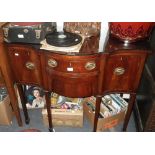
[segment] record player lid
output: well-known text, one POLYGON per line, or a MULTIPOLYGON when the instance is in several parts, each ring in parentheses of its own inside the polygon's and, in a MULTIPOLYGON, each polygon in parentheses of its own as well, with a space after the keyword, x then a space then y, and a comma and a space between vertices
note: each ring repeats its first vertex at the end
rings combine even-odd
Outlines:
POLYGON ((80 35, 68 32, 55 32, 51 33, 47 35, 46 36, 46 42, 51 45, 59 47, 66 47, 73 46, 78 44, 82 41, 82 37, 80 35))

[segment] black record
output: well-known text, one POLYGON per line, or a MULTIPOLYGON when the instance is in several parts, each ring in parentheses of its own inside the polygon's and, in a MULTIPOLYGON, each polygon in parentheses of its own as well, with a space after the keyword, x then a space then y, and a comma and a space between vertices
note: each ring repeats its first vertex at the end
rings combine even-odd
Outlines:
POLYGON ((54 33, 49 33, 51 34, 46 35, 46 42, 51 45, 59 47, 67 47, 79 44, 82 40, 82 37, 80 35, 68 32, 52 32, 54 33))

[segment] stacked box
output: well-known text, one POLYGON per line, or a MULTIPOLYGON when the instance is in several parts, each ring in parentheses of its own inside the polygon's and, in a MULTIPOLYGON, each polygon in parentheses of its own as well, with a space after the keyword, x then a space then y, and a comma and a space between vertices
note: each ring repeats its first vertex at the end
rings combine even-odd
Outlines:
MULTIPOLYGON (((110 95, 106 95, 106 96, 102 98, 102 101, 100 109, 100 115, 99 115, 97 127, 97 131, 103 131, 110 128, 114 127, 118 124, 124 120, 125 115, 128 105, 128 103, 122 98, 118 95, 116 94, 112 94, 110 95)), ((94 124, 95 110, 96 98, 92 96, 93 97, 91 97, 84 99, 83 103, 84 113, 90 121, 93 126, 94 124)))
MULTIPOLYGON (((82 127, 83 125, 83 107, 81 103, 82 99, 78 98, 69 98, 61 96, 55 93, 52 93, 51 98, 51 108, 52 118, 52 122, 54 126, 63 126, 78 127, 82 127)), ((45 109, 42 110, 43 121, 46 126, 48 125, 48 123, 47 110, 45 109)))
MULTIPOLYGON (((83 127, 83 110, 76 111, 72 110, 62 109, 53 109, 51 110, 52 114, 52 122, 54 126, 63 126, 78 127, 83 127)), ((48 126, 48 123, 47 110, 45 109, 42 110, 43 121, 46 126, 48 126)))

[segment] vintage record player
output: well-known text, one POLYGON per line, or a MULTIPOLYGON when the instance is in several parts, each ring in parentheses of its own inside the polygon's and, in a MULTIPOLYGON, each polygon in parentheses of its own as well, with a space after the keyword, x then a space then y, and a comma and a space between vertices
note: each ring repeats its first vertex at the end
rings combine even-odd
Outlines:
POLYGON ((6 24, 3 28, 4 37, 4 41, 11 43, 17 43, 15 42, 22 43, 29 43, 40 44, 41 41, 45 39, 45 36, 49 33, 56 31, 56 23, 54 22, 13 22, 15 23, 10 23, 6 24))
POLYGON ((92 50, 97 50, 99 45, 99 40, 101 25, 101 23, 97 22, 66 22, 62 23, 57 23, 57 32, 51 33, 47 35, 46 34, 46 39, 41 42, 42 46, 41 45, 41 49, 67 52, 70 53, 79 52, 85 47, 88 45, 89 45, 88 47, 92 46, 91 47, 92 50))
POLYGON ((73 33, 69 32, 65 32, 66 31, 62 32, 54 32, 47 35, 46 34, 46 38, 45 40, 41 42, 42 46, 41 49, 52 50, 58 51, 71 52, 79 52, 80 47, 81 48, 84 38, 80 35, 73 33))

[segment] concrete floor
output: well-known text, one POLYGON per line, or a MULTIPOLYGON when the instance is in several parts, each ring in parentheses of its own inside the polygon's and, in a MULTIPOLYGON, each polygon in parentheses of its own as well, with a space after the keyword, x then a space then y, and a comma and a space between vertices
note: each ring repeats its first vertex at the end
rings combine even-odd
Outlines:
MULTIPOLYGON (((28 129, 33 128, 38 129, 43 132, 48 132, 48 128, 45 126, 44 126, 42 118, 41 109, 30 109, 32 110, 28 110, 29 114, 31 121, 30 119, 30 124, 28 125, 25 124, 23 115, 22 111, 21 111, 23 123, 23 127, 19 127, 14 116, 12 123, 12 124, 8 126, 0 125, 0 132, 18 132, 24 129, 28 129)), ((93 128, 88 119, 84 116, 84 123, 82 128, 72 127, 54 127, 55 132, 91 132, 93 128)), ((130 132, 136 132, 136 129, 134 120, 133 115, 132 115, 129 123, 127 131, 130 132)), ((123 123, 122 123, 118 125, 114 128, 112 128, 106 131, 110 132, 108 131, 115 132, 121 132, 122 126, 123 123)))

